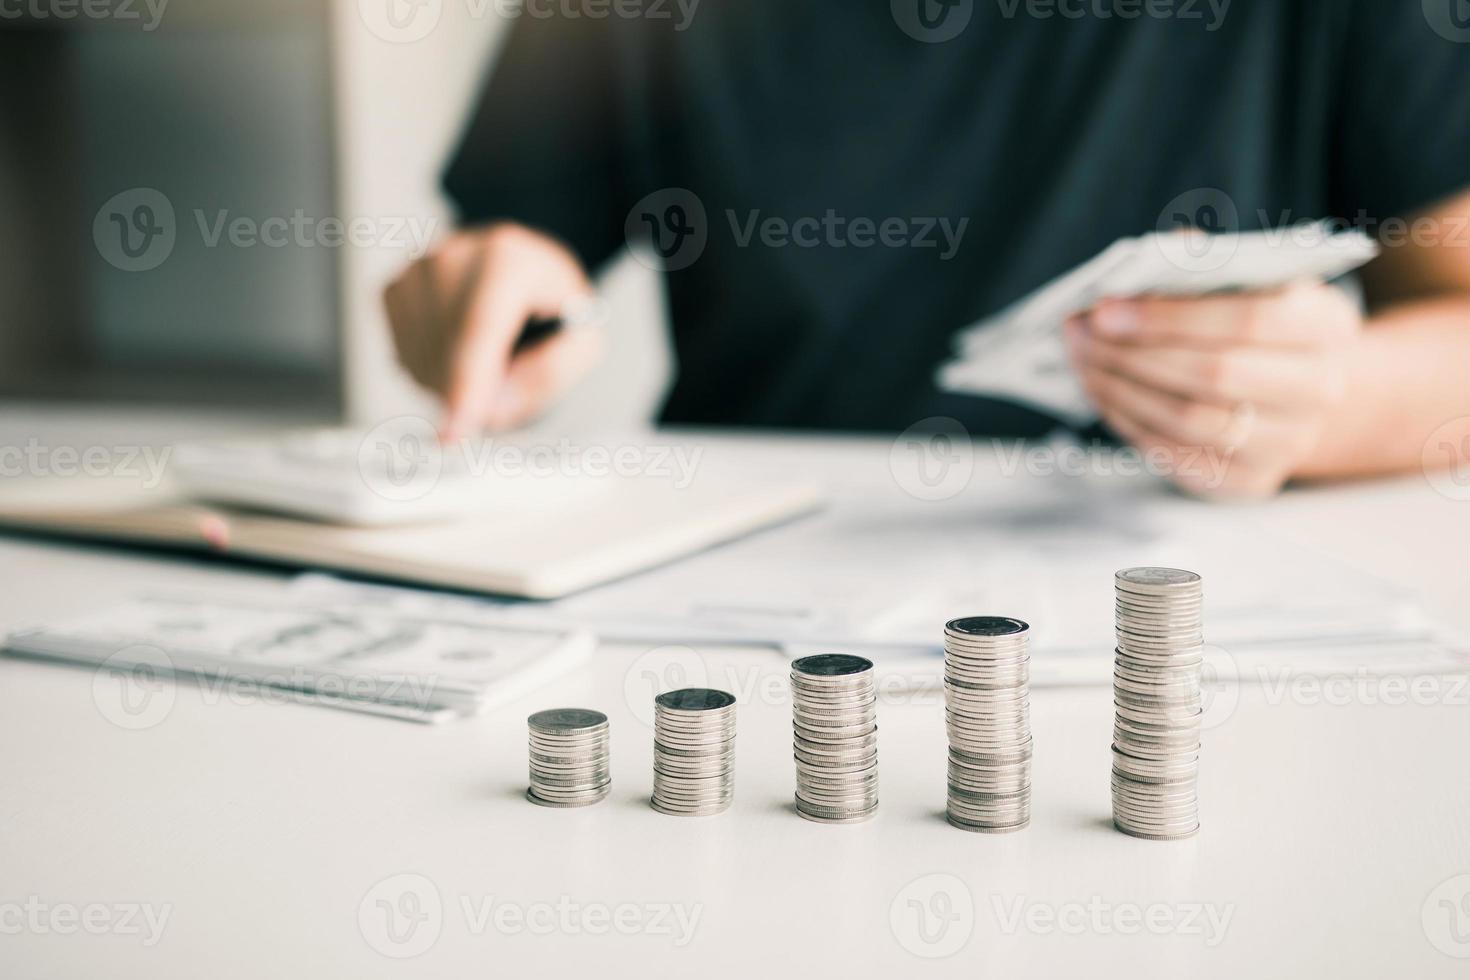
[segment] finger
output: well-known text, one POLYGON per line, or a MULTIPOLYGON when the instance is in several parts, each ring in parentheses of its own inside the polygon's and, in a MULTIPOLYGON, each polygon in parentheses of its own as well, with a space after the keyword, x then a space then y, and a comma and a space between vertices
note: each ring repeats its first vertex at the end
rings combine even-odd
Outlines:
POLYGON ((605 333, 598 327, 564 328, 564 329, 518 354, 511 362, 503 380, 492 401, 486 419, 487 426, 498 431, 518 427, 532 420, 588 373, 601 357, 605 346, 605 333))
POLYGON ((1187 399, 1229 406, 1243 402, 1289 410, 1303 405, 1320 403, 1329 394, 1328 385, 1335 373, 1322 370, 1320 359, 1301 352, 1266 348, 1207 350, 1173 347, 1140 347, 1112 342, 1082 333, 1073 343, 1076 359, 1085 368, 1100 369, 1187 399))
POLYGON ((1268 495, 1273 489, 1269 478, 1252 470, 1232 453, 1209 448, 1181 448, 1116 406, 1100 408, 1104 423, 1116 434, 1138 450, 1148 462, 1151 472, 1166 474, 1172 482, 1187 493, 1203 497, 1214 495, 1268 495))
POLYGON ((1176 484, 1192 494, 1252 498, 1265 498, 1280 490, 1290 470, 1281 464, 1283 446, 1289 444, 1289 428, 1272 416, 1249 415, 1249 425, 1242 429, 1236 424, 1239 420, 1230 416, 1224 437, 1181 442, 1150 424, 1159 420, 1150 407, 1140 407, 1112 391, 1105 395, 1096 378, 1086 378, 1103 420, 1111 430, 1139 449, 1156 468, 1161 462, 1163 469, 1176 484))
POLYGON ((1315 282, 1270 291, 1199 297, 1150 297, 1104 300, 1090 313, 1089 324, 1101 335, 1120 343, 1211 348, 1245 346, 1316 349, 1348 338, 1358 326, 1349 301, 1334 288, 1315 282))
POLYGON ((1226 407, 1179 397, 1102 370, 1090 369, 1084 373, 1084 385, 1100 405, 1105 405, 1142 424, 1149 430, 1183 446, 1197 447, 1218 445, 1233 427, 1234 413, 1226 407))
POLYGON ((1181 454, 1177 446, 1167 437, 1151 429, 1144 423, 1130 416, 1115 404, 1098 402, 1099 413, 1107 428, 1138 451, 1155 466, 1159 466, 1171 476, 1180 469, 1181 454))
POLYGON ((445 435, 451 437, 489 420, 493 400, 505 377, 515 343, 529 318, 556 318, 569 302, 591 300, 591 285, 574 261, 527 244, 522 233, 510 231, 507 246, 494 238, 485 243, 466 303, 458 344, 453 352, 445 435))
POLYGON ((509 347, 527 320, 526 306, 515 286, 503 282, 499 288, 487 290, 487 295, 478 299, 464 326, 449 358, 447 387, 445 393, 446 409, 443 436, 447 442, 469 433, 488 421, 492 399, 504 376, 509 347))

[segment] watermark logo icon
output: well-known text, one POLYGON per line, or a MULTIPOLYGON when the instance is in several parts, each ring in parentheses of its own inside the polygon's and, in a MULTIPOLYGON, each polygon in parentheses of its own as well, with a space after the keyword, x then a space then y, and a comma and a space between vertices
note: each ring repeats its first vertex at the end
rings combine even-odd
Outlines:
POLYGON ((367 29, 379 38, 390 43, 402 44, 413 43, 424 39, 438 26, 443 10, 443 0, 358 0, 359 14, 367 29))
POLYGON ((900 945, 915 956, 928 959, 937 959, 951 956, 963 949, 970 939, 975 926, 975 910, 973 897, 966 884, 954 875, 938 873, 924 876, 909 883, 895 896, 890 905, 890 928, 900 945))
POLYGON ((1425 18, 1433 30, 1442 37, 1455 43, 1470 43, 1470 0, 1422 0, 1422 6, 1425 18))
POLYGON ((651 262, 638 251, 634 252, 642 262, 658 271, 676 271, 687 268, 699 259, 708 244, 709 227, 706 209, 698 196, 686 188, 664 188, 646 196, 631 209, 625 224, 625 235, 628 242, 647 242, 653 252, 651 262))
POLYGON ((1160 213, 1157 229, 1161 236, 1156 243, 1167 261, 1179 268, 1191 272, 1208 272, 1220 270, 1233 259, 1238 248, 1238 240, 1233 236, 1240 231, 1239 210, 1231 196, 1219 188, 1197 188, 1175 197, 1160 213))
POLYGON ((639 721, 650 729, 654 727, 654 700, 658 695, 669 691, 695 687, 707 687, 709 683, 709 671, 703 657, 695 650, 687 646, 669 645, 651 649, 642 654, 629 666, 624 678, 625 701, 630 710, 639 721))
POLYGON ((138 187, 119 192, 103 204, 94 217, 93 228, 94 244, 102 258, 117 269, 127 272, 144 272, 157 268, 167 260, 174 248, 177 236, 177 222, 172 202, 161 192, 154 188, 138 187))
POLYGON ((1470 874, 1461 874, 1445 880, 1428 894, 1421 909, 1422 925, 1426 937, 1434 948, 1447 956, 1459 959, 1470 959, 1470 874))
POLYGON ((897 437, 890 450, 890 471, 897 485, 916 499, 934 502, 951 499, 965 490, 970 484, 974 469, 974 447, 968 430, 956 419, 945 417, 935 417, 916 423, 897 437))
POLYGON ((904 33, 915 40, 926 43, 941 43, 955 38, 968 27, 974 12, 974 0, 890 0, 891 13, 895 22, 904 33))
POLYGON ((103 717, 120 728, 131 731, 147 730, 163 722, 171 712, 176 698, 176 683, 173 678, 173 663, 164 651, 156 647, 144 645, 134 645, 119 651, 101 662, 93 676, 92 695, 94 704, 103 717))
POLYGON ((369 431, 358 446, 357 461, 359 472, 364 482, 372 492, 386 500, 400 503, 421 500, 437 486, 444 467, 444 453, 434 424, 424 418, 407 416, 388 420, 369 431))
POLYGON ((1431 487, 1446 498, 1457 501, 1470 501, 1470 417, 1454 419, 1437 429, 1426 442, 1422 455, 1423 472, 1431 487))
POLYGON ((362 898, 358 911, 359 930, 369 946, 382 955, 397 959, 411 958, 424 954, 436 944, 443 930, 444 916, 442 897, 433 882, 422 874, 404 873, 386 878, 374 885, 362 898))
POLYGON ((1230 720, 1239 704, 1240 694, 1240 672, 1238 664, 1233 655, 1222 647, 1206 644, 1200 676, 1201 710, 1201 729, 1205 731, 1216 729, 1230 720))

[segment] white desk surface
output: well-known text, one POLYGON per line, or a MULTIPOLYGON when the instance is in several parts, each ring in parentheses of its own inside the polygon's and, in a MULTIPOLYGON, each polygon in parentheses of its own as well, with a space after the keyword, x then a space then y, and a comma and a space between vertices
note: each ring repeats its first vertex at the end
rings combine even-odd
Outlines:
MULTIPOLYGON (((876 820, 855 826, 815 826, 793 813, 788 706, 778 693, 741 704, 735 808, 717 818, 675 819, 649 810, 651 735, 625 694, 641 648, 605 647, 589 669, 483 720, 430 728, 287 704, 235 703, 186 683, 172 687, 168 716, 147 730, 124 731, 99 712, 89 672, 0 659, 0 974, 7 978, 312 977, 891 977, 915 974, 978 977, 1467 977, 1470 958, 1470 876, 1470 824, 1470 694, 1427 705, 1293 703, 1247 686, 1228 721, 1208 734, 1202 775, 1203 833, 1188 843, 1146 843, 1119 835, 1108 824, 1110 694, 1106 688, 1034 691, 1034 821, 1029 831, 1001 838, 964 834, 943 822, 945 735, 935 702, 881 705, 882 804, 876 820), (604 709, 612 717, 614 793, 591 809, 545 810, 525 802, 525 714, 560 702, 604 709), (409 912, 422 914, 390 934, 381 900, 409 912), (145 912, 169 917, 151 944, 145 912), (95 936, 66 917, 97 915, 95 936)), ((1297 494, 1228 518, 1266 526, 1413 588, 1435 612, 1469 628, 1470 503, 1448 500, 1418 480, 1297 494)), ((275 588, 281 574, 189 559, 0 537, 0 630, 78 611, 143 588, 275 588)), ((888 443, 778 443, 766 455, 832 475, 886 465, 888 443)), ((785 661, 767 651, 701 651, 712 673, 782 690, 785 661)))

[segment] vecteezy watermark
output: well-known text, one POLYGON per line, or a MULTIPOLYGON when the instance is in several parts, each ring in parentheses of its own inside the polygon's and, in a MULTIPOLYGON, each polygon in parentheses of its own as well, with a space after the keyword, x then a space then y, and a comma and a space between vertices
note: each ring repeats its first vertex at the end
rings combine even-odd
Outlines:
POLYGON ((1232 718, 1240 703, 1241 679, 1241 670, 1236 658, 1226 649, 1215 644, 1205 644, 1199 679, 1201 705, 1200 727, 1202 731, 1212 731, 1222 726, 1232 718))
POLYGON ((162 938, 174 910, 172 903, 104 902, 47 902, 35 894, 18 901, 0 900, 0 935, 15 936, 24 934, 69 936, 81 933, 97 936, 109 935, 139 938, 142 947, 153 948, 162 938))
POLYGON ((93 674, 92 687, 93 703, 104 718, 118 727, 130 731, 143 731, 161 724, 171 713, 177 696, 173 661, 163 650, 147 645, 133 645, 118 651, 102 662, 93 674))
MULTIPOLYGON (((343 700, 394 704, 428 710, 444 704, 442 684, 457 685, 433 673, 343 672, 312 665, 268 666, 260 662, 248 675, 229 667, 194 666, 184 674, 205 705, 227 704, 242 706, 313 703, 340 704, 343 700)), ((138 644, 119 650, 101 663, 93 675, 93 701, 102 717, 128 731, 142 731, 161 725, 170 715, 177 699, 177 663, 167 652, 154 646, 138 644)))
POLYGON ((1289 241, 1295 244, 1318 244, 1324 231, 1330 235, 1358 231, 1376 240, 1385 248, 1412 246, 1416 248, 1470 248, 1470 215, 1422 216, 1412 219, 1399 216, 1376 217, 1363 208, 1350 216, 1332 216, 1316 219, 1298 220, 1292 209, 1285 209, 1273 214, 1261 208, 1256 213, 1256 218, 1270 244, 1277 245, 1289 241))
POLYGON ((1158 217, 1156 245, 1167 260, 1176 267, 1191 272, 1211 272, 1222 268, 1233 259, 1238 249, 1238 239, 1234 236, 1241 228, 1238 206, 1230 195, 1219 188, 1196 188, 1181 194, 1169 202, 1158 217))
POLYGON ((259 217, 235 214, 225 208, 209 212, 195 208, 193 213, 201 241, 208 248, 216 248, 223 244, 242 249, 259 247, 272 248, 385 248, 401 250, 416 258, 426 253, 437 231, 438 219, 409 216, 358 216, 346 219, 332 216, 313 216, 298 208, 289 215, 259 217))
POLYGON ((24 445, 0 445, 0 477, 52 477, 125 478, 139 480, 144 489, 155 489, 162 481, 172 454, 172 447, 129 445, 54 446, 42 443, 37 437, 29 437, 24 445))
POLYGON ((112 197, 98 209, 93 221, 93 241, 100 255, 111 265, 125 272, 142 272, 158 268, 173 252, 177 235, 177 221, 172 203, 163 193, 153 188, 140 187, 122 191, 112 197))
POLYGON ((911 38, 924 43, 941 43, 959 36, 968 26, 974 14, 975 0, 890 0, 890 8, 893 19, 900 29, 911 38))
POLYGON ((1470 707, 1470 678, 1463 674, 1398 674, 1375 672, 1360 668, 1349 671, 1303 673, 1287 667, 1260 665, 1256 668, 1257 679, 1263 690, 1266 703, 1272 707, 1287 703, 1307 707, 1379 706, 1384 707, 1433 707, 1437 706, 1470 707))
MULTIPOLYGON (((439 229, 437 218, 395 215, 342 217, 309 215, 303 208, 289 214, 261 216, 238 214, 225 207, 209 210, 197 207, 191 211, 193 231, 204 248, 230 247, 240 249, 383 248, 403 251, 411 259, 426 253, 439 229)), ((142 187, 125 190, 113 196, 98 209, 93 222, 93 240, 99 254, 111 265, 124 272, 145 272, 158 268, 172 255, 182 230, 172 201, 158 189, 142 187)))
MULTIPOLYGON (((1145 19, 1199 22, 1206 32, 1212 33, 1222 28, 1233 0, 993 0, 1000 18, 1011 20, 1023 17, 1038 20, 1134 20, 1145 19)), ((939 43, 957 38, 973 21, 977 0, 890 0, 891 14, 898 27, 911 38, 926 43, 939 43)))
POLYGON ((1470 44, 1470 0, 1422 0, 1422 7, 1424 15, 1431 28, 1440 36, 1455 43, 1470 44))
POLYGON ((1424 474, 1431 487, 1447 499, 1458 501, 1470 501, 1470 416, 1453 420, 1438 428, 1425 443, 1421 460, 1424 474))
MULTIPOLYGON (((1189 446, 1144 449, 1097 440, 1086 443, 1064 440, 1036 443, 1014 440, 990 439, 987 446, 1000 476, 1008 479, 1024 476, 1039 478, 1100 479, 1149 477, 1173 480, 1200 491, 1215 491, 1224 486, 1238 449, 1215 446, 1189 446)), ((968 490, 976 472, 976 443, 964 425, 951 417, 935 417, 916 423, 897 437, 890 448, 889 469, 896 484, 915 499, 933 502, 949 500, 968 490)))
POLYGON ((1003 19, 1011 20, 1021 16, 1039 20, 1063 19, 1076 21, 1085 19, 1130 21, 1142 19, 1199 22, 1207 32, 1212 33, 1222 28, 1233 0, 995 0, 1003 19))
POLYGON ((109 22, 124 25, 138 25, 143 32, 154 32, 159 26, 171 0, 0 0, 0 20, 24 20, 32 22, 85 20, 109 22))
POLYGON ((831 208, 819 215, 770 215, 759 209, 723 209, 723 228, 713 229, 704 202, 689 188, 663 188, 644 197, 630 211, 625 222, 625 235, 629 245, 647 244, 649 256, 634 248, 634 257, 658 271, 676 271, 690 267, 704 254, 713 233, 728 234, 728 242, 733 248, 862 250, 874 248, 933 250, 940 261, 950 261, 957 255, 970 221, 969 217, 909 216, 849 216, 831 208))
MULTIPOLYGON (((691 25, 701 0, 449 0, 462 3, 466 18, 476 21, 493 16, 507 21, 525 17, 541 20, 556 18, 567 20, 644 20, 666 23, 676 32, 683 32, 691 25)), ((364 25, 379 39, 392 43, 403 44, 421 41, 437 29, 443 17, 446 0, 358 0, 359 14, 364 25)))
POLYGON ((633 206, 625 220, 625 239, 631 244, 646 243, 651 251, 651 260, 636 249, 633 254, 656 271, 672 272, 687 268, 700 258, 707 247, 709 235, 708 216, 702 200, 690 189, 677 187, 659 189, 647 195, 633 206))
POLYGON ((1435 949, 1447 956, 1459 959, 1470 959, 1470 874, 1460 874, 1447 879, 1435 887, 1426 897, 1421 909, 1421 923, 1425 936, 1435 949))
POLYGON ((1097 441, 1086 444, 1069 442, 1028 445, 1022 442, 994 439, 990 445, 1002 477, 1012 478, 1021 475, 1047 478, 1057 476, 1076 479, 1089 478, 1133 478, 1145 476, 1176 479, 1205 490, 1216 490, 1223 486, 1236 451, 1212 446, 1182 446, 1171 451, 1160 448, 1144 450, 1128 445, 1119 445, 1097 441))
POLYGON ((610 935, 652 937, 682 949, 693 940, 703 913, 703 904, 667 902, 615 902, 581 901, 565 894, 548 900, 519 901, 488 894, 459 894, 447 903, 435 883, 420 873, 403 873, 379 881, 366 892, 358 906, 358 928, 370 948, 387 957, 401 959, 419 956, 431 949, 451 923, 471 936, 595 936, 610 935))
POLYGON ((491 475, 506 480, 650 479, 669 482, 676 490, 685 490, 695 481, 705 447, 676 444, 629 442, 620 444, 582 443, 563 436, 554 443, 497 442, 493 439, 464 438, 444 445, 438 438, 435 424, 421 417, 406 416, 384 421, 366 434, 358 445, 357 460, 359 473, 369 490, 388 501, 401 502, 420 500, 435 490, 446 473, 478 480, 491 475))
POLYGON ((914 424, 896 438, 890 449, 889 470, 896 484, 907 493, 919 500, 935 502, 951 499, 965 491, 970 484, 975 468, 974 446, 969 432, 962 423, 950 417, 933 417, 914 424))
POLYGON ((687 688, 701 688, 709 686, 709 669, 703 657, 691 647, 679 645, 667 645, 651 649, 640 655, 627 669, 624 676, 624 691, 625 703, 642 724, 651 730, 654 726, 654 699, 662 693, 687 688))
POLYGON ((1159 213, 1156 246, 1173 265, 1190 272, 1211 272, 1225 267, 1235 256, 1246 217, 1272 247, 1292 246, 1322 248, 1338 247, 1356 249, 1358 244, 1347 233, 1358 232, 1388 249, 1401 247, 1470 249, 1470 215, 1404 217, 1395 215, 1376 216, 1361 208, 1353 215, 1297 215, 1291 208, 1273 212, 1261 207, 1244 216, 1231 196, 1220 188, 1196 188, 1177 196, 1159 213))
POLYGON ((1084 901, 1061 902, 1033 901, 1024 896, 991 895, 990 903, 1000 931, 1008 936, 1023 932, 1035 935, 1148 935, 1198 938, 1206 948, 1214 948, 1224 941, 1236 910, 1234 903, 1112 902, 1095 895, 1084 901))
POLYGON ((754 243, 769 249, 799 248, 862 249, 877 247, 893 249, 936 249, 940 261, 949 261, 956 256, 969 223, 968 216, 955 220, 945 217, 847 217, 830 208, 821 216, 801 216, 793 219, 779 216, 763 216, 759 209, 740 214, 728 208, 724 213, 737 248, 749 248, 754 243))
POLYGON ((927 959, 936 959, 952 956, 964 948, 972 936, 976 922, 975 905, 972 894, 964 881, 952 874, 936 873, 923 876, 908 883, 894 897, 890 904, 889 915, 890 929, 901 947, 913 955, 927 959))
POLYGON ((439 939, 444 927, 444 907, 441 894, 432 881, 422 874, 404 873, 384 878, 369 889, 358 904, 358 922, 360 933, 371 948, 387 957, 401 959, 416 957, 431 949, 439 939))

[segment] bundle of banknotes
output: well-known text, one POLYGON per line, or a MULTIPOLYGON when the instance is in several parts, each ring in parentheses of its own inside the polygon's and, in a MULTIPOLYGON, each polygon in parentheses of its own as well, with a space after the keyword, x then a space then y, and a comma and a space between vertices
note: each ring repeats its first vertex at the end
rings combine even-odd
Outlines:
POLYGON ((243 704, 305 703, 431 724, 474 715, 513 700, 584 662, 597 644, 594 634, 581 630, 521 628, 492 624, 464 609, 459 615, 424 616, 340 597, 328 599, 290 590, 269 597, 211 596, 143 596, 64 622, 0 637, 0 653, 92 668, 93 694, 103 715, 131 725, 132 715, 143 720, 159 694, 171 705, 175 678, 192 678, 206 704, 220 699, 243 704))
POLYGON ((963 330, 957 337, 956 356, 940 368, 937 384, 946 391, 1020 402, 1076 428, 1092 424, 1098 417, 1070 366, 1062 333, 1066 320, 1106 299, 1152 295, 1201 296, 1217 293, 1276 289, 1299 281, 1330 281, 1344 276, 1376 257, 1379 245, 1362 231, 1337 229, 1325 221, 1251 233, 1209 234, 1191 231, 1159 233, 1120 240, 1092 260, 1050 282, 998 314, 963 330))

